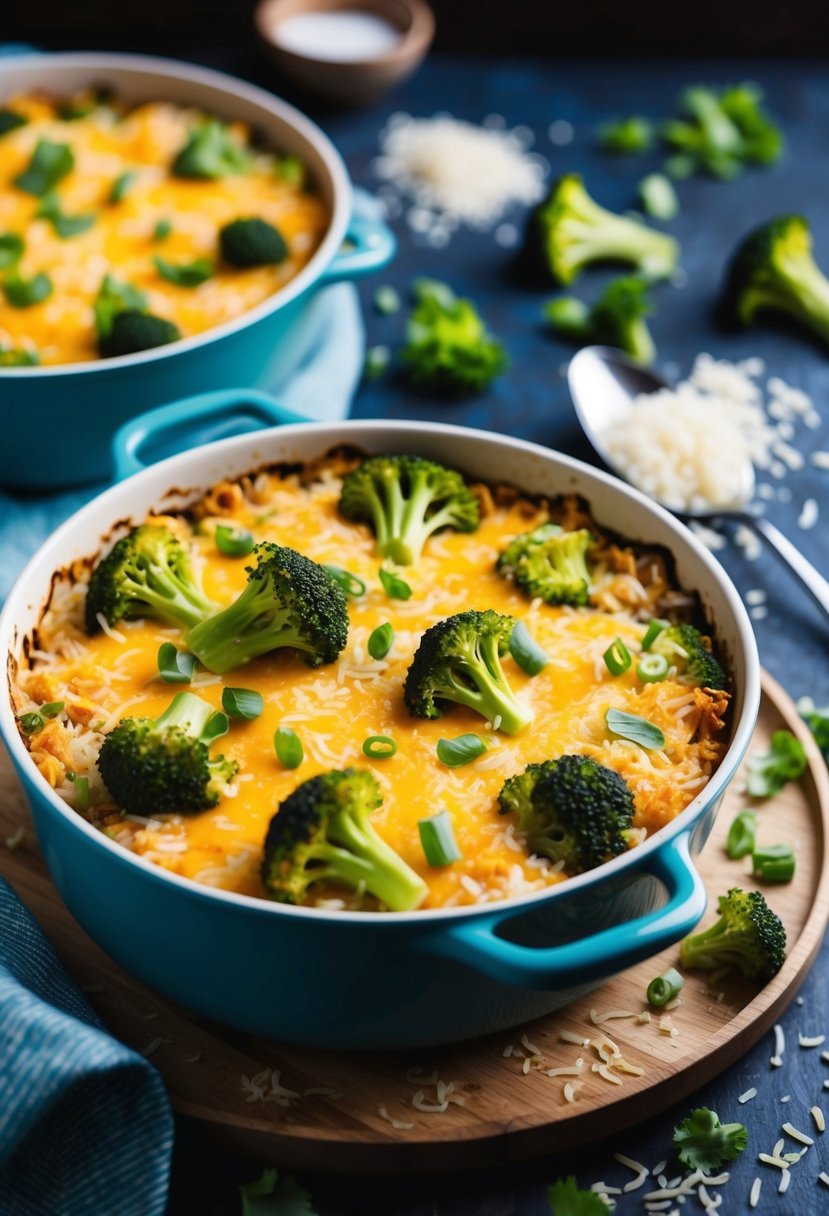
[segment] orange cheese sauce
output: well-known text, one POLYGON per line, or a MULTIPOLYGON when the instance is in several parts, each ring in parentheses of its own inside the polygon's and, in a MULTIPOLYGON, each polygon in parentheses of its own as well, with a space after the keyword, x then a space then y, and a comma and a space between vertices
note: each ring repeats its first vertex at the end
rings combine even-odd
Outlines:
MULTIPOLYGON (((497 554, 509 540, 546 518, 525 501, 493 508, 474 535, 447 532, 431 538, 418 565, 398 571, 413 588, 410 601, 390 600, 379 582, 373 537, 367 528, 347 523, 336 513, 340 482, 333 476, 304 490, 295 479, 270 479, 257 505, 231 487, 207 502, 264 539, 290 546, 318 561, 343 566, 366 582, 367 595, 350 603, 349 645, 337 663, 312 670, 287 651, 264 657, 221 677, 200 673, 189 688, 220 709, 223 685, 258 689, 266 702, 263 714, 252 722, 231 721, 230 732, 212 748, 236 760, 241 769, 229 793, 213 811, 146 824, 115 815, 96 774, 89 775, 94 801, 101 800, 97 819, 123 844, 190 878, 248 894, 264 895, 258 874, 264 835, 279 802, 300 782, 322 771, 353 765, 370 768, 382 786, 384 802, 373 818, 380 835, 427 881, 429 907, 465 904, 520 894, 563 880, 544 859, 531 858, 508 817, 498 815, 497 795, 505 779, 528 765, 572 751, 589 754, 623 773, 634 793, 640 839, 673 819, 703 787, 718 761, 720 745, 696 737, 701 718, 693 687, 676 679, 642 685, 632 668, 622 677, 611 677, 601 655, 616 638, 622 638, 636 657, 646 625, 630 613, 548 606, 530 601, 493 570, 497 554), (500 734, 470 710, 453 705, 435 722, 411 718, 401 698, 404 677, 422 632, 438 619, 468 608, 489 608, 521 618, 552 659, 540 674, 529 678, 507 654, 503 668, 517 697, 535 712, 534 721, 515 738, 500 734), (417 824, 445 807, 451 812, 463 860, 445 868, 429 867, 422 852, 417 824), (610 705, 640 714, 664 729, 665 750, 652 752, 608 735, 603 716, 610 705), (488 747, 484 757, 449 770, 436 758, 437 741, 468 732, 478 733, 488 747), (293 727, 303 743, 306 758, 298 770, 286 771, 274 756, 273 735, 279 725, 293 727), (391 622, 396 636, 387 660, 373 661, 365 649, 372 629, 391 622), (363 741, 372 734, 390 735, 398 745, 393 759, 368 760, 362 752, 363 741)), ((20 682, 33 700, 66 699, 71 720, 73 699, 83 698, 100 709, 79 708, 80 719, 99 729, 103 712, 110 730, 122 716, 159 716, 179 687, 160 682, 156 665, 159 644, 172 640, 184 648, 180 633, 149 622, 119 622, 116 638, 101 634, 91 639, 66 625, 54 608, 40 630, 40 651, 61 648, 71 656, 40 663, 20 682)), ((247 560, 222 556, 211 535, 218 517, 206 517, 195 536, 178 520, 169 521, 190 541, 209 596, 225 605, 245 586, 247 560)), ((318 892, 349 907, 349 892, 318 892)))
MULTIPOLYGON (((50 297, 23 309, 12 307, 0 289, 0 349, 22 349, 36 353, 41 364, 60 364, 97 359, 93 303, 106 273, 145 292, 150 312, 176 323, 184 338, 218 326, 257 306, 295 277, 320 245, 330 218, 320 197, 279 177, 275 155, 257 151, 248 172, 213 180, 183 180, 170 175, 170 164, 204 114, 162 102, 144 104, 121 116, 113 109, 99 107, 86 117, 62 122, 53 103, 40 97, 17 96, 4 103, 30 119, 27 124, 1 137, 0 147, 0 234, 14 233, 25 239, 25 252, 15 268, 25 280, 43 271, 54 284, 50 297), (54 188, 66 215, 94 215, 94 224, 84 232, 61 240, 49 220, 35 216, 42 200, 16 187, 13 180, 27 167, 39 139, 71 146, 76 165, 54 188), (235 218, 260 217, 279 229, 289 253, 282 263, 246 269, 223 265, 218 256, 218 229, 235 218), (178 265, 207 257, 215 262, 215 275, 197 287, 181 287, 164 279, 153 263, 155 254, 178 265), (126 171, 134 175, 121 203, 108 201, 114 182, 126 171), (161 241, 153 238, 158 222, 169 222, 171 234, 161 241)), ((249 146, 249 131, 237 122, 229 127, 240 145, 249 146)))

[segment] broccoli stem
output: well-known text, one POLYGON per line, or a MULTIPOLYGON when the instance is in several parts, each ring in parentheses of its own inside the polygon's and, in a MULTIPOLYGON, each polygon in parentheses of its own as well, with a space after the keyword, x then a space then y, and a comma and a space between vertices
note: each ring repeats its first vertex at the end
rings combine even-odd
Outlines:
POLYGON ((156 730, 162 730, 171 726, 178 726, 191 737, 200 739, 204 733, 215 712, 212 706, 193 693, 181 692, 176 695, 167 708, 154 723, 156 730))
POLYGON ((434 497, 434 491, 429 479, 429 474, 425 471, 413 477, 411 492, 407 501, 403 500, 397 481, 393 485, 401 509, 390 518, 386 540, 378 542, 378 550, 381 556, 390 558, 397 565, 412 565, 417 561, 429 536, 439 528, 450 525, 453 521, 453 508, 449 503, 426 520, 426 516, 434 497))
POLYGON ((340 873, 352 887, 358 888, 361 884, 392 911, 405 911, 417 907, 424 899, 427 889, 426 884, 379 835, 363 817, 343 810, 330 818, 329 837, 333 844, 342 847, 334 850, 336 857, 331 859, 333 877, 340 873))
POLYGON ((499 653, 498 637, 493 636, 480 638, 476 644, 467 645, 465 654, 459 657, 456 664, 461 674, 467 677, 469 684, 452 677, 451 684, 452 699, 474 710, 486 718, 494 727, 508 734, 518 734, 532 719, 533 715, 519 704, 508 687, 502 669, 499 653))
POLYGON ((661 277, 673 269, 675 261, 675 243, 673 238, 620 216, 608 212, 603 214, 601 224, 584 224, 582 238, 585 251, 585 260, 600 261, 600 260, 629 262, 641 266, 643 273, 650 277, 661 277))
POLYGON ((202 595, 197 588, 179 580, 166 563, 159 562, 153 565, 151 576, 147 574, 141 567, 137 567, 126 576, 124 583, 124 592, 150 605, 160 619, 172 625, 190 629, 199 623, 214 610, 215 606, 202 595))
MULTIPOLYGON (((829 282, 812 257, 799 258, 796 264, 786 267, 787 273, 784 283, 789 292, 788 299, 781 300, 773 289, 768 292, 767 303, 769 308, 783 308, 799 317, 825 341, 829 342, 829 282)), ((763 297, 762 289, 757 291, 758 296, 763 297)))
POLYGON ((288 624, 290 617, 288 610, 275 609, 274 593, 270 578, 250 580, 244 590, 230 606, 192 628, 186 637, 190 649, 208 670, 217 674, 223 674, 256 658, 278 647, 287 647, 307 651, 311 649, 307 640, 288 624))

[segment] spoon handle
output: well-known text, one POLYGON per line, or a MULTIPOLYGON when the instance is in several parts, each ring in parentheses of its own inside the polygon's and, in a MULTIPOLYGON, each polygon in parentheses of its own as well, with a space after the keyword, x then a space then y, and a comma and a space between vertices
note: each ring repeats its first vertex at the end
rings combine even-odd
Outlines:
POLYGON ((746 516, 745 520, 767 543, 790 568, 810 593, 825 615, 829 618, 829 582, 801 553, 797 548, 777 527, 762 516, 746 516))

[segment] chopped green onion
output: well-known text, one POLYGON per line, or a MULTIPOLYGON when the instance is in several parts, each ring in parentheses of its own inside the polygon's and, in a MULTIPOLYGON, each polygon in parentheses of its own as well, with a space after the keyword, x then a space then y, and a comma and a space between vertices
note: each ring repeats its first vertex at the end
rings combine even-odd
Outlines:
POLYGON ((160 276, 175 285, 187 288, 195 288, 214 276, 214 266, 211 260, 207 258, 197 258, 188 263, 173 263, 157 255, 152 260, 160 276))
POLYGON ((678 995, 684 985, 684 979, 675 968, 670 968, 666 972, 652 980, 647 987, 647 1000, 653 1007, 663 1007, 678 995))
POLYGON ((161 219, 156 224, 153 230, 152 239, 155 241, 163 241, 172 233, 173 227, 172 223, 167 219, 161 219))
POLYGON ((387 759, 393 757, 397 751, 397 744, 391 737, 383 735, 372 735, 365 740, 362 746, 362 751, 369 759, 387 759))
POLYGON ((279 158, 275 167, 276 175, 287 183, 301 189, 304 184, 306 172, 304 163, 300 157, 289 154, 279 158))
POLYGON ((5 270, 16 264, 22 256, 25 248, 25 241, 18 233, 8 232, 0 235, 0 270, 5 270))
POLYGON ((665 678, 669 670, 669 662, 665 656, 655 652, 644 655, 637 666, 637 675, 642 682, 647 683, 660 682, 665 678))
POLYGON ((386 569, 381 567, 379 571, 379 576, 381 584, 389 597, 405 601, 410 599, 412 595, 412 588, 407 582, 392 572, 386 569))
POLYGON ((304 758, 304 750, 300 738, 291 727, 279 727, 276 731, 274 737, 274 746, 276 755, 281 764, 288 769, 295 769, 301 764, 304 758))
POLYGON ((462 854, 455 838, 452 817, 448 811, 444 810, 429 818, 418 822, 418 826, 421 843, 426 860, 430 866, 439 867, 447 865, 462 858, 462 854))
POLYGON ((648 720, 636 715, 614 708, 609 708, 606 712, 605 718, 607 726, 611 733, 636 744, 646 749, 661 749, 665 743, 665 736, 660 728, 648 720))
POLYGON ((461 766, 472 761, 487 751, 484 741, 476 733, 469 733, 450 739, 441 738, 438 742, 436 752, 439 760, 448 767, 452 768, 461 766))
POLYGON ((40 713, 45 718, 52 718, 57 716, 63 711, 65 703, 61 700, 44 704, 40 708, 40 713))
POLYGON ((756 833, 757 815, 755 811, 745 810, 736 815, 730 826, 725 847, 728 857, 733 860, 741 859, 754 851, 756 842, 756 833))
POLYGON ((388 622, 384 622, 373 630, 368 640, 367 648, 370 656, 376 660, 382 660, 387 656, 394 642, 394 631, 392 625, 388 622))
POLYGON ((649 623, 645 634, 642 641, 642 651, 645 652, 649 650, 653 643, 664 630, 669 627, 670 622, 666 620, 658 618, 652 618, 649 623))
POLYGON ((224 736, 229 732, 229 720, 227 715, 220 711, 215 711, 210 718, 201 736, 201 740, 207 745, 215 740, 224 736))
POLYGON ((653 173, 646 176, 639 184, 639 193, 645 213, 661 221, 669 221, 675 218, 679 211, 679 201, 673 184, 669 178, 659 173, 653 173))
POLYGON ((530 676, 534 676, 544 669, 550 660, 550 656, 534 639, 524 622, 518 621, 512 630, 509 641, 509 650, 514 660, 520 668, 530 676))
POLYGON ((231 717, 252 720, 259 717, 262 713, 264 708, 264 699, 261 693, 255 690, 232 687, 224 687, 222 694, 222 705, 227 714, 231 717))
POLYGON ((53 293, 53 286, 51 278, 45 273, 38 273, 28 280, 24 279, 15 272, 6 276, 3 287, 9 305, 17 309, 24 309, 44 301, 53 293))
POLYGON ((73 169, 75 161, 71 147, 67 144, 57 143, 47 140, 40 140, 37 144, 26 169, 14 178, 14 184, 20 189, 35 196, 42 196, 52 189, 65 176, 73 169))
POLYGON ((358 598, 366 594, 366 583, 361 579, 340 567, 333 565, 325 564, 324 567, 345 594, 352 598, 358 598))
POLYGON ((174 644, 169 641, 161 645, 158 652, 158 668, 162 679, 166 682, 172 683, 189 684, 192 680, 197 661, 194 655, 188 652, 179 652, 174 644))
POLYGON ((8 108, 0 108, 0 137, 6 135, 22 126, 26 125, 29 121, 27 117, 8 108))
POLYGON ((27 737, 36 733, 42 730, 44 726, 44 721, 42 715, 37 712, 30 712, 22 715, 17 719, 23 734, 27 737))
POLYGON ((391 361, 391 353, 389 347, 385 345, 377 345, 367 349, 364 359, 363 376, 366 381, 372 381, 379 378, 387 369, 391 361))
POLYGON ((632 659, 630 652, 622 639, 617 637, 604 653, 603 657, 608 670, 615 676, 619 676, 627 672, 631 665, 632 659))
POLYGON ((90 804, 89 784, 87 776, 79 776, 74 772, 67 772, 67 779, 75 785, 75 789, 77 793, 77 809, 82 813, 88 811, 90 804))
POLYGON ((70 215, 62 211, 58 195, 53 192, 49 192, 43 196, 35 214, 36 218, 44 218, 51 223, 57 236, 63 240, 79 235, 89 229, 95 222, 95 215, 91 213, 70 215))
POLYGON ((114 181, 109 194, 109 202, 112 204, 120 203, 124 199, 134 183, 136 176, 135 170, 126 170, 119 175, 114 181))
POLYGON ((373 298, 373 305, 376 312, 380 315, 391 315, 399 311, 401 304, 400 296, 396 289, 390 286, 381 286, 375 292, 373 298))
POLYGON ((226 556, 235 557, 246 557, 253 551, 255 541, 250 531, 225 525, 218 525, 215 530, 214 537, 216 545, 220 552, 226 556))
POLYGON ((752 852, 752 876, 773 883, 788 883, 793 877, 795 870, 795 859, 793 851, 790 846, 782 845, 774 845, 752 852))

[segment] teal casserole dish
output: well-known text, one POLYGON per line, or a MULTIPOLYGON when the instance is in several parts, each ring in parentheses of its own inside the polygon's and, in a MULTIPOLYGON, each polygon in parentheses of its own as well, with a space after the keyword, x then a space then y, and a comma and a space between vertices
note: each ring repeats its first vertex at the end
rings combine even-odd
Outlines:
MULTIPOLYGON (((0 706, 0 728, 31 804, 41 846, 54 882, 75 918, 116 961, 147 983, 195 1011, 241 1030, 288 1041, 336 1048, 387 1049, 425 1046, 501 1030, 560 1007, 612 974, 669 946, 690 931, 705 910, 705 892, 692 860, 705 843, 724 793, 749 742, 759 703, 759 661, 747 613, 723 569, 681 524, 643 496, 607 475, 536 445, 484 432, 424 423, 349 422, 337 424, 293 423, 219 441, 136 472, 86 506, 49 539, 21 576, 0 619, 0 642, 10 659, 10 675, 24 662, 57 569, 94 555, 115 524, 142 520, 149 509, 185 507, 220 479, 237 477, 265 464, 307 462, 344 443, 369 452, 413 452, 452 463, 484 481, 507 481, 536 493, 576 492, 588 500, 598 521, 609 520, 624 537, 665 547, 674 555, 679 582, 699 594, 733 678, 734 698, 728 749, 709 783, 677 818, 625 855, 549 889, 504 902, 402 913, 333 911, 289 906, 208 888, 162 870, 109 840, 61 800, 37 771, 21 739, 8 697, 0 706)), ((116 465, 123 476, 141 468, 142 451, 192 423, 239 412, 279 420, 279 408, 254 394, 217 394, 160 409, 125 428, 118 437, 116 465)))
POLYGON ((49 490, 107 479, 111 473, 110 440, 120 424, 144 410, 185 395, 242 384, 256 386, 289 374, 299 346, 304 318, 313 295, 330 284, 356 279, 387 264, 396 246, 391 231, 378 221, 354 218, 351 182, 341 157, 322 131, 300 112, 265 91, 217 72, 178 62, 132 55, 70 53, 21 55, 0 59, 0 105, 10 96, 31 91, 66 97, 86 88, 107 88, 127 101, 159 100, 195 107, 228 120, 242 120, 258 133, 264 146, 302 158, 331 218, 319 248, 304 268, 282 288, 253 309, 204 333, 136 354, 67 365, 0 368, 0 424, 4 433, 0 453, 0 486, 20 490, 49 490))

